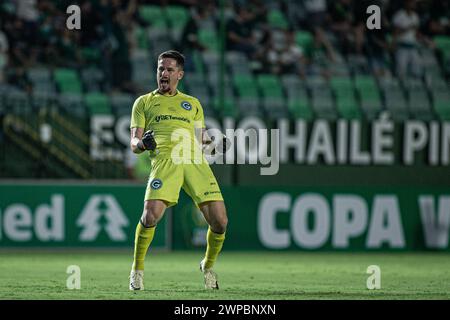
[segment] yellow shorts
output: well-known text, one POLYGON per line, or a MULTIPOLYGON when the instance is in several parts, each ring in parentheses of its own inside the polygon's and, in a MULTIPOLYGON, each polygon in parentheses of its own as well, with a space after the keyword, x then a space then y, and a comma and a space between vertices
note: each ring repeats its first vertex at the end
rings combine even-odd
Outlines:
POLYGON ((144 200, 157 199, 163 200, 167 202, 169 207, 177 204, 181 187, 189 195, 197 206, 202 203, 208 201, 223 201, 223 199, 219 186, 213 173, 208 163, 204 161, 200 164, 176 164, 170 159, 153 159, 151 171, 147 186, 144 200))

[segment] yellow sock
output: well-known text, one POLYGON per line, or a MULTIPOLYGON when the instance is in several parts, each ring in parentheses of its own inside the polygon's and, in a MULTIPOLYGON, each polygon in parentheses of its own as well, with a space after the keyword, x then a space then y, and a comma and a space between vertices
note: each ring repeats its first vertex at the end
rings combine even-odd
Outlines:
POLYGON ((146 254, 149 247, 153 239, 155 231, 156 226, 149 227, 147 228, 143 226, 141 222, 139 222, 136 228, 135 239, 134 255, 134 259, 132 269, 135 270, 144 270, 144 263, 146 254))
POLYGON ((225 240, 225 233, 221 234, 219 234, 212 232, 210 228, 208 228, 207 237, 207 247, 205 257, 205 268, 208 269, 212 268, 222 248, 224 240, 225 240))

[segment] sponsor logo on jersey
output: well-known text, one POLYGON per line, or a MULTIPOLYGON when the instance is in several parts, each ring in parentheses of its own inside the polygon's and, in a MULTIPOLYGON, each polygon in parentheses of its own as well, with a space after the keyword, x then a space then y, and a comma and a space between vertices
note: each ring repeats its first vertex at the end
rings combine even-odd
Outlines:
POLYGON ((192 109, 192 105, 188 102, 187 101, 183 101, 182 103, 181 101, 181 107, 186 110, 189 111, 192 109))
POLYGON ((219 194, 222 192, 218 191, 208 191, 204 193, 204 196, 206 196, 214 194, 219 194))
POLYGON ((162 181, 159 179, 153 179, 151 183, 150 184, 151 188, 156 190, 161 188, 162 186, 162 181))
POLYGON ((180 117, 171 115, 159 115, 155 117, 155 121, 159 123, 160 121, 171 120, 178 120, 183 121, 189 123, 190 123, 190 120, 184 117, 180 117))

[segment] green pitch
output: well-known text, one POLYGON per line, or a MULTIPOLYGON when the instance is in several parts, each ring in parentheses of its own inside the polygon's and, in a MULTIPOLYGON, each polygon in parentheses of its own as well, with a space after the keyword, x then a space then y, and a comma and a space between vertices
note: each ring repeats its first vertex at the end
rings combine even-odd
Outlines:
POLYGON ((450 299, 450 254, 441 253, 418 253, 414 254, 398 253, 383 254, 343 253, 303 253, 223 252, 215 269, 219 276, 220 291, 204 291, 202 275, 198 270, 198 264, 202 256, 202 252, 175 252, 171 253, 151 252, 147 255, 145 281, 146 290, 141 292, 129 292, 128 287, 128 277, 131 264, 131 252, 107 253, 91 252, 81 253, 56 251, 43 253, 23 251, 14 253, 0 252, 0 299, 245 299, 422 299, 450 299), (67 290, 66 281, 69 276, 66 272, 68 265, 78 265, 81 269, 81 290, 67 290), (378 265, 381 270, 381 290, 368 290, 365 283, 370 275, 366 272, 368 265, 378 265))

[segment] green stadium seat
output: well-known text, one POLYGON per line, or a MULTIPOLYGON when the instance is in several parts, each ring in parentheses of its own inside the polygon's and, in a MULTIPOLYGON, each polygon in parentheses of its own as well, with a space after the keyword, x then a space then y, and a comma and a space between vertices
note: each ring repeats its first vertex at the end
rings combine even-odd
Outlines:
POLYGON ((297 44, 304 49, 309 47, 313 42, 313 36, 310 32, 304 31, 295 31, 295 39, 297 44))
POLYGON ((432 91, 433 103, 433 107, 438 116, 440 120, 445 121, 449 121, 450 119, 450 91, 448 88, 441 90, 436 90, 432 91))
POLYGON ((269 25, 274 28, 277 28, 285 30, 289 27, 288 20, 285 16, 280 10, 276 9, 271 9, 268 13, 267 17, 269 25))
POLYGON ((444 59, 444 63, 448 63, 450 58, 450 37, 448 36, 435 36, 433 39, 436 45, 436 48, 442 52, 443 54, 444 59))
POLYGON ((257 87, 255 84, 255 80, 253 76, 251 75, 234 75, 233 78, 233 84, 240 98, 244 98, 257 99, 259 98, 257 87))
POLYGON ((309 104, 309 100, 305 92, 303 99, 289 99, 288 102, 288 108, 293 118, 298 119, 312 120, 314 115, 309 104))
POLYGON ((382 109, 382 103, 380 91, 376 82, 375 78, 370 75, 357 75, 354 81, 356 91, 359 98, 360 106, 368 120, 372 120, 377 118, 382 109))
POLYGON ((75 70, 71 69, 59 68, 54 71, 54 78, 57 85, 61 93, 65 93, 82 94, 82 86, 78 74, 75 70))
POLYGON ((316 87, 311 89, 311 105, 312 109, 318 118, 332 121, 337 119, 338 115, 335 107, 333 101, 332 93, 331 89, 327 88, 320 88, 316 87))
POLYGON ((165 7, 165 13, 172 30, 176 29, 177 30, 181 30, 183 29, 190 18, 190 14, 188 10, 184 7, 175 5, 169 5, 165 7))
POLYGON ((220 45, 216 31, 213 29, 199 29, 197 34, 199 43, 200 43, 207 48, 215 52, 218 52, 220 48, 220 45))
POLYGON ((361 117, 361 113, 359 109, 357 104, 356 99, 354 92, 354 88, 352 80, 348 77, 333 77, 331 80, 331 87, 334 92, 336 99, 336 103, 337 109, 342 117, 346 119, 358 119, 361 117))
POLYGON ((277 76, 270 74, 261 74, 257 76, 257 83, 259 87, 260 91, 264 97, 281 98, 285 97, 284 96, 283 91, 280 81, 277 76))
POLYGON ((98 48, 92 47, 84 47, 83 49, 82 47, 81 53, 84 60, 88 63, 90 63, 95 64, 99 62, 101 58, 101 52, 98 48))
POLYGON ((156 5, 140 5, 138 10, 139 16, 143 21, 149 24, 152 29, 162 29, 166 30, 167 28, 167 22, 165 18, 165 16, 161 7, 156 5))
POLYGON ((423 82, 419 79, 407 79, 404 83, 408 98, 408 102, 409 110, 412 116, 416 119, 425 121, 429 121, 434 119, 434 113, 433 115, 430 99, 429 99, 427 90, 423 82))
POLYGON ((267 115, 272 119, 274 118, 287 117, 288 115, 288 111, 285 107, 285 101, 282 86, 280 80, 277 76, 270 74, 262 74, 257 76, 257 83, 260 91, 263 97, 262 105, 265 110, 267 115))
POLYGON ((401 122, 409 119, 409 112, 407 103, 403 89, 400 84, 398 80, 393 78, 384 78, 379 81, 382 93, 383 93, 385 105, 386 108, 389 112, 393 120, 397 122, 401 122))
POLYGON ((138 48, 141 49, 148 49, 150 48, 150 44, 148 34, 147 29, 137 25, 135 28, 135 32, 134 37, 137 43, 138 48))
POLYGON ((111 107, 108 100, 108 96, 102 93, 87 93, 84 98, 84 101, 91 115, 100 114, 111 114, 112 112, 111 107))
POLYGON ((236 107, 236 103, 235 103, 233 98, 229 96, 225 96, 224 102, 222 105, 218 96, 215 96, 213 100, 213 106, 217 113, 221 115, 223 117, 230 117, 235 118, 237 117, 239 113, 236 107))

